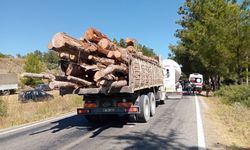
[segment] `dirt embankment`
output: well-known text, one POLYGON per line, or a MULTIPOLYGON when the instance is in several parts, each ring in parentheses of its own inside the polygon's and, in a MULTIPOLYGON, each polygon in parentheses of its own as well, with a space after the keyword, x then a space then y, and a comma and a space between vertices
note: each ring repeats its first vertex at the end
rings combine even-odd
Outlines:
POLYGON ((24 59, 18 58, 1 58, 0 61, 0 72, 3 73, 14 73, 19 74, 23 72, 24 71, 23 69, 24 63, 24 59))
POLYGON ((200 96, 201 104, 203 112, 204 125, 206 144, 208 149, 227 149, 231 150, 250 149, 250 109, 243 106, 239 104, 232 105, 232 106, 221 103, 219 99, 215 97, 206 97, 200 96))

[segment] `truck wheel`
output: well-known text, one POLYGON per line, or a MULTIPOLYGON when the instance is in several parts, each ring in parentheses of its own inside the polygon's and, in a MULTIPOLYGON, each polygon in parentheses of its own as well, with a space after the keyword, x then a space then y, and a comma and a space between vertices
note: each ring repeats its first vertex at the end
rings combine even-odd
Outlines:
POLYGON ((156 102, 154 94, 151 92, 149 93, 147 94, 149 95, 147 95, 149 99, 150 105, 150 116, 154 116, 156 109, 156 102))
POLYGON ((150 117, 150 104, 149 99, 147 95, 141 95, 139 101, 140 112, 141 113, 137 114, 137 121, 141 122, 145 122, 144 123, 148 121, 150 117))
POLYGON ((2 92, 4 96, 5 95, 10 95, 10 91, 8 90, 6 90, 2 92))

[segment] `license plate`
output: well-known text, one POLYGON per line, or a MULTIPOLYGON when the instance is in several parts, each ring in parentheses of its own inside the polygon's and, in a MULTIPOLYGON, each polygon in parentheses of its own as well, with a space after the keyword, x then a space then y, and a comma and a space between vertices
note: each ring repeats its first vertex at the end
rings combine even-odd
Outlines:
POLYGON ((115 112, 115 109, 113 108, 103 108, 103 112, 115 112))

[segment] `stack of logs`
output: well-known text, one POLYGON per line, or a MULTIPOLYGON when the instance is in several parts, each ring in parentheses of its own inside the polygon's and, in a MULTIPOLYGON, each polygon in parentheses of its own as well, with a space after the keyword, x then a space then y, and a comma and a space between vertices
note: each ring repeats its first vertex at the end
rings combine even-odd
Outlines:
POLYGON ((125 48, 120 47, 109 39, 107 36, 93 28, 89 28, 82 37, 78 40, 62 32, 55 34, 52 40, 48 46, 49 49, 58 52, 60 59, 60 65, 61 69, 65 74, 65 76, 60 78, 52 77, 51 78, 53 82, 49 83, 52 88, 57 87, 88 87, 92 88, 97 87, 112 87, 117 88, 128 85, 128 66, 130 62, 131 56, 138 57, 156 64, 158 64, 157 60, 153 58, 144 56, 141 52, 136 52, 136 44, 134 39, 127 38, 125 41, 127 47, 125 48))

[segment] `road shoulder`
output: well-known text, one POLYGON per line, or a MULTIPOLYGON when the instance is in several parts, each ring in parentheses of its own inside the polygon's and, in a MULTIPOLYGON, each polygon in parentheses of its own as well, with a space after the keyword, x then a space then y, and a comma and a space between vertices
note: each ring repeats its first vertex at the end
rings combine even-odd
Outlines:
MULTIPOLYGON (((250 135, 249 127, 245 126, 250 126, 250 122, 243 122, 245 121, 250 121, 245 117, 241 121, 239 118, 238 122, 235 120, 237 115, 240 115, 235 112, 234 107, 223 104, 217 99, 213 97, 209 97, 199 96, 200 101, 201 99, 202 114, 203 112, 204 127, 206 143, 207 148, 210 149, 250 149, 250 143, 248 142, 250 135), (246 131, 239 131, 243 129, 243 128, 248 130, 246 131), (242 125, 242 128, 238 127, 242 125)), ((248 109, 245 113, 249 113, 248 109)), ((244 114, 247 115, 249 114, 244 114)))

